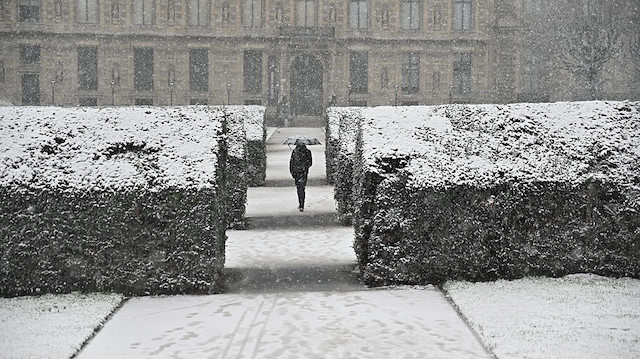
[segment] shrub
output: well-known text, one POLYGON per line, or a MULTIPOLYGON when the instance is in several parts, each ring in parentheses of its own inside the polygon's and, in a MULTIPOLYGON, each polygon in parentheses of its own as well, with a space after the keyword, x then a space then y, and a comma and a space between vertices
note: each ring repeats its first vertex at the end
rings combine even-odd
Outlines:
POLYGON ((208 293, 219 291, 220 275, 224 263, 225 229, 225 192, 224 173, 227 157, 222 124, 207 107, 165 108, 87 108, 7 107, 0 111, 0 293, 5 296, 51 292, 62 293, 76 290, 120 292, 133 295, 189 292, 208 293))
POLYGON ((592 272, 603 275, 640 277, 640 216, 637 209, 640 199, 640 107, 638 103, 587 102, 582 103, 447 106, 408 108, 382 108, 365 110, 358 138, 354 167, 356 252, 362 275, 367 284, 418 283, 438 283, 448 279, 487 280, 535 275, 557 276, 575 272, 592 272))
POLYGON ((339 128, 341 113, 340 108, 332 107, 328 107, 325 113, 325 136, 326 140, 325 147, 325 160, 327 180, 330 185, 334 184, 335 179, 334 178, 336 170, 339 142, 339 128))
POLYGON ((250 186, 260 186, 264 185, 266 178, 266 130, 264 118, 265 112, 265 108, 260 106, 231 106, 230 108, 238 108, 242 109, 245 120, 245 128, 247 139, 248 182, 250 186))
POLYGON ((339 141, 337 151, 334 187, 334 197, 336 201, 339 218, 340 222, 344 224, 350 224, 353 212, 353 199, 352 195, 353 189, 353 175, 352 171, 353 163, 353 158, 355 150, 358 126, 361 120, 361 116, 362 108, 356 107, 351 108, 341 108, 339 112, 337 111, 339 115, 339 141))
POLYGON ((225 130, 227 134, 228 152, 225 175, 226 191, 226 200, 227 208, 225 212, 226 216, 227 228, 244 229, 246 224, 245 219, 247 195, 248 178, 247 147, 247 139, 245 129, 245 114, 242 110, 242 107, 218 107, 222 118, 224 118, 225 130))

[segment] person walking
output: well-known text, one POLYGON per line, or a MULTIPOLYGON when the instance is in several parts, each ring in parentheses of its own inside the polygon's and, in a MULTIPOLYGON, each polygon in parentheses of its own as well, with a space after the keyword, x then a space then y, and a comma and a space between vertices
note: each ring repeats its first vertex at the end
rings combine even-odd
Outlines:
POLYGON ((290 172, 295 182, 297 189, 298 200, 299 204, 298 208, 300 212, 304 212, 305 198, 305 189, 307 181, 309 168, 312 166, 312 158, 311 151, 307 149, 305 144, 298 141, 296 141, 296 146, 291 155, 289 166, 290 172))

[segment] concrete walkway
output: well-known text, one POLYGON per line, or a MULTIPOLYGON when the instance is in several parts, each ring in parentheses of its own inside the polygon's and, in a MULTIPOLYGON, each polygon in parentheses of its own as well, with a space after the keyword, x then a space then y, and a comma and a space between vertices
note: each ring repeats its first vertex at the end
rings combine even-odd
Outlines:
POLYGON ((297 211, 296 192, 288 172, 289 148, 279 144, 286 136, 298 134, 316 136, 324 143, 322 129, 298 129, 286 128, 274 133, 268 144, 267 186, 250 189, 248 203, 249 230, 228 232, 226 269, 227 290, 225 294, 205 296, 173 296, 132 298, 119 310, 80 354, 80 358, 432 358, 488 358, 492 357, 439 290, 433 286, 371 289, 361 284, 354 273, 355 258, 352 247, 353 229, 336 225, 332 188, 326 185, 324 170, 324 146, 311 147, 314 163, 310 173, 306 210, 302 213, 297 211))

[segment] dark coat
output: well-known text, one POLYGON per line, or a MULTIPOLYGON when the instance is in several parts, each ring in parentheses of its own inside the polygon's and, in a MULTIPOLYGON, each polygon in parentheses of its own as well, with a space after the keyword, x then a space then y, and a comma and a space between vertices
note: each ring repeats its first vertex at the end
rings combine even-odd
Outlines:
POLYGON ((289 166, 290 172, 294 179, 307 174, 309 169, 312 165, 312 158, 311 151, 303 145, 297 145, 293 151, 291 157, 289 166))

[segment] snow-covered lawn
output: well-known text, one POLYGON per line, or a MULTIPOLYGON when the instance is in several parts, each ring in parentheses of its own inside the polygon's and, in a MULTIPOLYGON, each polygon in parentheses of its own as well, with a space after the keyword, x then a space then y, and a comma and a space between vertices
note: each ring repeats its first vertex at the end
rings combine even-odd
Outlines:
POLYGON ((522 358, 558 359, 619 358, 640 358, 640 280, 626 278, 616 279, 587 274, 577 274, 558 278, 528 278, 511 281, 501 281, 482 283, 450 282, 445 285, 445 289, 475 330, 479 333, 487 346, 491 348, 499 359, 522 358))
POLYGON ((103 324, 107 316, 112 313, 123 300, 123 296, 119 294, 85 294, 74 293, 62 295, 53 295, 49 294, 36 297, 0 298, 0 358, 68 358, 81 348, 82 344, 91 336, 96 328, 103 324))

